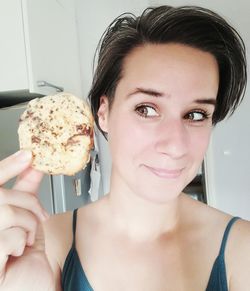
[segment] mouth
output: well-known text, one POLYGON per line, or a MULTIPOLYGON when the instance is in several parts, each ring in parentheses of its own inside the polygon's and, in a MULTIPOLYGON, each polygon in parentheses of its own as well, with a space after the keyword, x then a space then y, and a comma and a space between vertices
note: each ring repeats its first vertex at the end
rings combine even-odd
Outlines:
POLYGON ((170 179, 177 179, 181 174, 183 170, 183 168, 181 169, 166 169, 150 167, 145 165, 146 168, 150 171, 157 176, 161 178, 170 179))

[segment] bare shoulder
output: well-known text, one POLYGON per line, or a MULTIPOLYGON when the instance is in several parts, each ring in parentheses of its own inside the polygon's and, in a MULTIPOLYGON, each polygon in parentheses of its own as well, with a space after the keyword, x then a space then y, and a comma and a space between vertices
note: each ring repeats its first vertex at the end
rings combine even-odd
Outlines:
POLYGON ((43 225, 44 232, 45 238, 45 247, 46 253, 51 264, 53 269, 60 268, 60 270, 63 266, 66 255, 69 250, 71 246, 73 236, 72 233, 72 211, 54 215, 52 215, 43 225))
POLYGON ((232 229, 230 234, 231 238, 228 244, 228 255, 229 277, 229 291, 245 291, 249 289, 250 283, 250 275, 249 277, 250 271, 250 222, 242 219, 236 222, 232 229))
POLYGON ((236 242, 237 244, 241 244, 242 246, 246 244, 246 246, 250 248, 250 221, 242 219, 239 219, 235 225, 232 230, 232 235, 235 237, 237 237, 237 241, 236 242))
POLYGON ((231 263, 237 267, 237 265, 241 268, 243 268, 243 264, 246 264, 243 269, 248 268, 249 273, 250 275, 250 222, 246 220, 240 219, 234 224, 230 233, 231 238, 229 238, 228 249, 228 253, 232 253, 231 254, 229 258, 231 263))
POLYGON ((182 197, 183 204, 182 209, 182 213, 184 213, 185 222, 190 222, 192 228, 195 223, 196 227, 198 224, 206 232, 210 232, 210 230, 218 231, 218 233, 223 233, 227 224, 231 220, 232 216, 215 208, 208 205, 204 203, 191 198, 187 195, 185 193, 182 197))
MULTIPOLYGON (((67 211, 67 212, 54 215, 51 216, 43 225, 44 232, 45 236, 45 247, 48 258, 53 268, 58 268, 62 271, 66 257, 72 245, 73 237, 73 211, 67 211)), ((88 217, 88 213, 94 212, 87 210, 93 206, 89 204, 79 208, 77 218, 77 224, 81 230, 84 223, 83 229, 87 229, 86 225, 87 225, 90 220, 88 217)))
MULTIPOLYGON (((226 271, 229 284, 229 291, 248 291, 250 284, 250 221, 242 219, 238 219, 232 226, 230 230, 226 246, 225 255, 226 271)), ((194 224, 194 219, 198 221, 196 229, 200 229, 210 236, 206 236, 210 250, 215 245, 216 245, 215 249, 217 254, 218 247, 221 243, 222 237, 226 227, 233 216, 214 208, 199 202, 185 198, 186 202, 188 218, 186 219, 187 223, 190 219, 192 227, 194 224), (211 235, 213 239, 211 242, 211 235)))
POLYGON ((249 266, 248 267, 250 272, 250 222, 246 220, 240 219, 234 224, 234 225, 231 230, 230 234, 231 238, 229 239, 228 250, 229 253, 232 253, 232 256, 230 256, 231 261, 237 263, 249 262, 249 266), (246 257, 245 259, 243 258, 246 257))

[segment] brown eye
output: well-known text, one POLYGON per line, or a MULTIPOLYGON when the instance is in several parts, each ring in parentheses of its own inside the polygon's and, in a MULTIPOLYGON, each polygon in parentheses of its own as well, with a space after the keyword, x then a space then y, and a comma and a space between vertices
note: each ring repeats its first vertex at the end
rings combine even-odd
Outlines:
POLYGON ((156 110, 156 109, 151 106, 147 105, 140 105, 135 108, 137 109, 135 109, 138 114, 143 117, 148 118, 146 117, 151 117, 158 116, 158 114, 156 110))
POLYGON ((203 121, 209 118, 209 116, 207 112, 203 111, 191 111, 193 112, 189 112, 185 117, 185 119, 187 119, 194 122, 198 122, 203 121))

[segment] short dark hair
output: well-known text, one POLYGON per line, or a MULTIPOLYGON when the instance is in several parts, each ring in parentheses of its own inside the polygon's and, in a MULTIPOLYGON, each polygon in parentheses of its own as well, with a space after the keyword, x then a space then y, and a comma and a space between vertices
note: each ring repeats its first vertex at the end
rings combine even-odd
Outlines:
POLYGON ((99 125, 97 113, 100 105, 100 97, 105 94, 108 98, 111 109, 117 85, 122 76, 122 68, 124 59, 134 48, 148 44, 155 44, 178 43, 187 45, 210 53, 216 58, 219 69, 219 86, 215 110, 213 117, 213 123, 214 125, 233 113, 242 100, 245 92, 247 76, 246 61, 246 55, 244 42, 236 30, 218 14, 210 10, 195 6, 189 6, 173 7, 165 5, 157 7, 150 7, 144 10, 141 16, 137 17, 130 13, 124 13, 114 20, 105 31, 100 41, 96 52, 98 59, 91 90, 88 97, 90 101, 95 121, 97 126, 105 136, 99 125))

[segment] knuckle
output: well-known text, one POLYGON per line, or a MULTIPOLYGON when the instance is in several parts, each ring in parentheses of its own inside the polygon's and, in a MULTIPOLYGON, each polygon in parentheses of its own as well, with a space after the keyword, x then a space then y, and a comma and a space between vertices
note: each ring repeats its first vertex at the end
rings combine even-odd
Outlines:
POLYGON ((13 222, 15 218, 15 212, 14 208, 10 205, 8 204, 4 204, 6 205, 1 206, 1 213, 0 218, 1 216, 1 221, 4 222, 13 223, 13 222))
POLYGON ((3 210, 3 214, 5 218, 11 221, 13 221, 15 217, 15 211, 13 207, 11 205, 7 204, 5 206, 4 204, 3 210))
POLYGON ((3 230, 8 228, 14 226, 14 214, 11 206, 7 204, 0 207, 0 230, 3 230))
POLYGON ((27 237, 27 233, 23 230, 19 228, 17 228, 17 237, 18 245, 21 246, 25 245, 26 243, 27 237))

